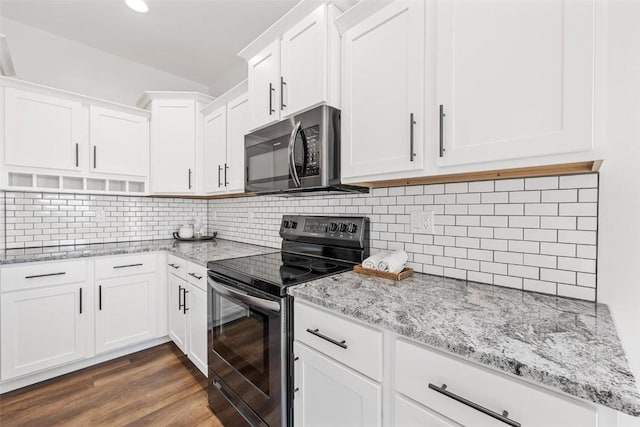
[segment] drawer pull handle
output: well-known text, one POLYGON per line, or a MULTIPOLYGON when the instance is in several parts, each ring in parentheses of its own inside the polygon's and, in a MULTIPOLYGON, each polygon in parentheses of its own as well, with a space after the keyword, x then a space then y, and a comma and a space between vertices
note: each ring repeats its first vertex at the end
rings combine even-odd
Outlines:
POLYGON ((171 267, 175 269, 179 269, 180 267, 181 266, 171 263, 169 264, 167 264, 171 267))
POLYGON ((339 341, 338 341, 327 336, 319 332, 319 329, 313 329, 307 328, 306 331, 311 334, 316 336, 329 342, 344 349, 348 348, 345 340, 339 341))
POLYGON ((187 273, 191 276, 197 279, 197 280, 201 280, 203 276, 200 276, 194 273, 187 273))
POLYGON ((117 266, 113 266, 113 269, 129 268, 134 267, 139 267, 144 265, 141 263, 136 263, 138 264, 121 265, 117 266))
POLYGON ((513 420, 508 418, 509 414, 506 410, 500 414, 484 407, 480 405, 455 394, 447 390, 447 386, 445 383, 440 387, 433 384, 429 383, 428 387, 433 390, 480 412, 513 427, 521 427, 521 424, 513 420))
POLYGON ((25 279, 30 279, 46 277, 55 276, 64 275, 67 273, 65 272, 60 272, 56 273, 52 273, 44 274, 37 275, 25 276, 25 279))

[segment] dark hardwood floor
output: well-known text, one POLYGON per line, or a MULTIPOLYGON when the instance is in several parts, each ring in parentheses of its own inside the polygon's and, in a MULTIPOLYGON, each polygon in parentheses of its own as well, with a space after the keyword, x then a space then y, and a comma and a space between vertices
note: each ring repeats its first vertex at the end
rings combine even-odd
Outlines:
POLYGON ((206 379, 171 342, 156 347, 18 390, 0 395, 0 426, 84 426, 202 426, 223 427, 209 409, 206 388, 206 379))

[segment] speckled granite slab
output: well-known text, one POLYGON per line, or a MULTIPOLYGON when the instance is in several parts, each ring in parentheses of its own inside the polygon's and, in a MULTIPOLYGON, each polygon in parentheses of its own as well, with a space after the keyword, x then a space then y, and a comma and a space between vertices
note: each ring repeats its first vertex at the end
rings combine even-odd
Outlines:
POLYGON ((486 365, 589 401, 635 416, 640 416, 640 395, 607 306, 598 304, 419 274, 399 283, 349 272, 292 287, 288 292, 301 300, 305 300, 368 323, 382 327, 413 339, 486 365))
POLYGON ((46 261, 86 257, 116 255, 121 254, 163 251, 167 251, 186 259, 204 266, 209 261, 247 256, 278 251, 277 249, 220 239, 203 242, 179 242, 171 239, 156 240, 99 244, 63 246, 23 249, 12 249, 0 251, 0 265, 39 261, 46 261))

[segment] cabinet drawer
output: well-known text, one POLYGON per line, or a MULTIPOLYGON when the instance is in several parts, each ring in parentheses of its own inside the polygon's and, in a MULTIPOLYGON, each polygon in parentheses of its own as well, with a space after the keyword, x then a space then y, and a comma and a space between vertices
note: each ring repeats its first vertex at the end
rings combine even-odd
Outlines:
POLYGON ((76 260, 74 261, 52 262, 51 263, 43 262, 24 264, 13 266, 2 267, 0 274, 0 290, 3 292, 36 288, 73 283, 84 282, 86 278, 86 260, 76 260))
POLYGON ((382 332, 367 327, 345 318, 308 305, 296 302, 294 309, 295 320, 294 325, 294 338, 348 366, 378 381, 382 381, 382 370, 383 336, 382 332))
POLYGON ((167 258, 168 267, 168 272, 176 276, 186 280, 187 276, 187 261, 181 258, 174 255, 169 254, 167 258))
POLYGON ((476 367, 457 359, 402 340, 397 340, 395 366, 397 391, 423 404, 429 408, 463 425, 481 427, 498 426, 503 427, 507 424, 483 412, 480 408, 476 409, 462 403, 456 398, 462 398, 500 415, 507 410, 509 419, 526 426, 537 426, 554 427, 577 426, 585 427, 596 426, 596 409, 551 392, 547 392, 512 380, 501 374, 492 372, 480 367, 476 367))
POLYGON ((206 285, 207 281, 206 268, 197 264, 191 262, 187 262, 187 281, 202 290, 206 291, 207 289, 206 285))
POLYGON ((95 262, 95 275, 96 279, 112 278, 149 273, 154 273, 156 270, 156 254, 142 254, 140 255, 130 255, 97 259, 95 262))

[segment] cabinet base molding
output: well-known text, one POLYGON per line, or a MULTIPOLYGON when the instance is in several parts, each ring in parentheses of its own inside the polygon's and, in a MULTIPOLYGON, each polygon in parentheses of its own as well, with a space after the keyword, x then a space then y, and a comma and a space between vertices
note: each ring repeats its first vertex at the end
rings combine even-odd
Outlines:
POLYGON ((5 382, 0 382, 0 394, 6 393, 24 387, 28 386, 82 369, 130 354, 150 348, 171 341, 167 335, 163 337, 157 338, 112 352, 95 356, 78 362, 44 371, 5 382))
POLYGON ((489 180, 494 180, 548 176, 583 174, 596 172, 601 168, 602 160, 590 161, 550 165, 486 171, 430 176, 397 179, 369 182, 349 183, 352 185, 373 188, 380 188, 404 186, 478 181, 489 180))

